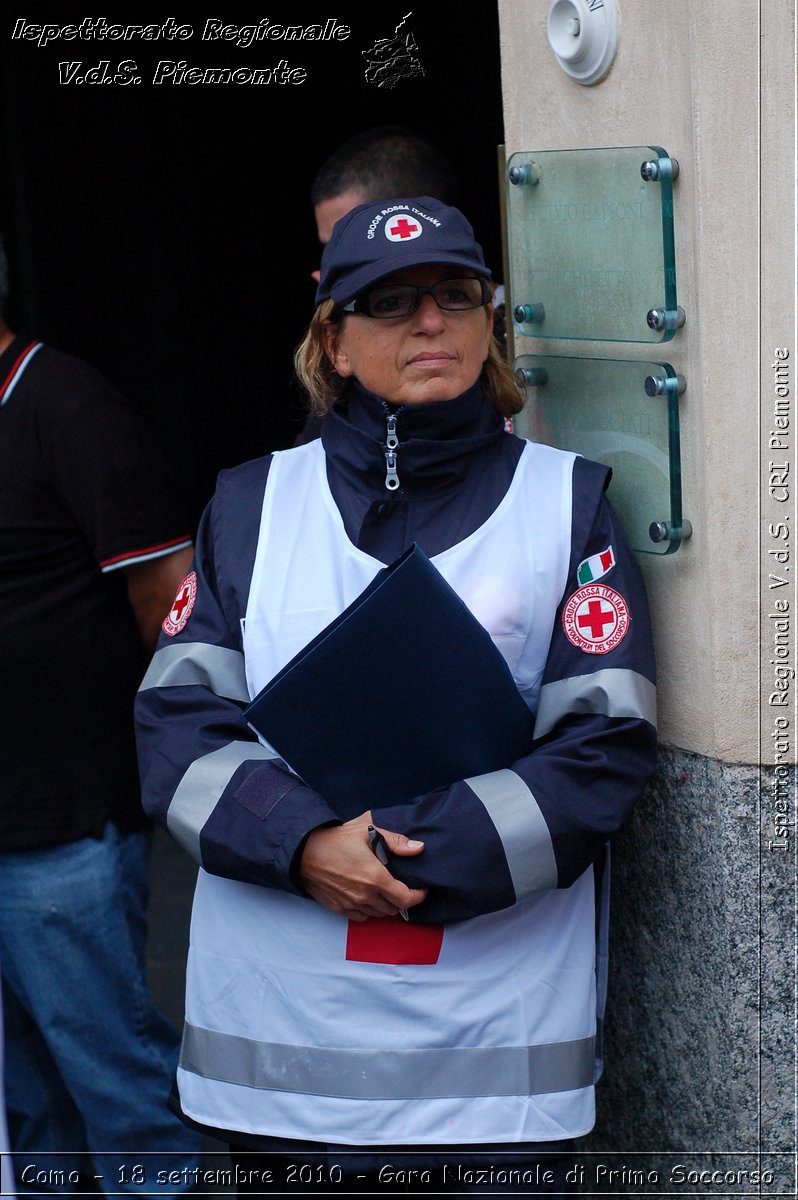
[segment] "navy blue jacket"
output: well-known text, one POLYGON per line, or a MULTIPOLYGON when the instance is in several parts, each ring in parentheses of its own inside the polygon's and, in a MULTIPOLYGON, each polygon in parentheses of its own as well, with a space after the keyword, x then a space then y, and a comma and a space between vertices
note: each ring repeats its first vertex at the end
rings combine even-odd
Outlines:
MULTIPOLYGON (((306 836, 315 828, 338 821, 325 800, 263 754, 241 713, 247 701, 241 638, 269 463, 268 456, 223 473, 201 524, 195 556, 196 590, 190 618, 175 636, 163 635, 136 702, 144 805, 150 816, 171 829, 212 874, 301 893, 297 864, 306 836), (169 821, 174 796, 180 795, 181 827, 169 821)), ((598 855, 626 819, 655 763, 654 661, 647 605, 639 570, 604 492, 609 469, 582 458, 574 464, 572 541, 569 577, 557 614, 540 697, 540 733, 527 756, 513 764, 520 802, 536 807, 538 832, 528 851, 557 864, 551 886, 568 887, 598 855), (579 588, 579 564, 611 548, 614 562, 603 581, 625 599, 630 619, 627 635, 607 652, 589 652, 567 634, 562 612, 579 588)), ((385 488, 385 404, 353 386, 322 425, 329 483, 350 538, 358 547, 387 564, 414 540, 431 557, 459 541, 483 524, 507 490, 523 446, 476 387, 455 400, 400 409, 397 417, 399 490, 385 488)), ((428 899, 411 913, 415 921, 456 921, 509 906, 520 896, 517 847, 511 852, 481 798, 462 780, 402 805, 372 810, 377 824, 425 842, 425 853, 411 859, 394 859, 391 870, 408 885, 429 888, 428 899)))

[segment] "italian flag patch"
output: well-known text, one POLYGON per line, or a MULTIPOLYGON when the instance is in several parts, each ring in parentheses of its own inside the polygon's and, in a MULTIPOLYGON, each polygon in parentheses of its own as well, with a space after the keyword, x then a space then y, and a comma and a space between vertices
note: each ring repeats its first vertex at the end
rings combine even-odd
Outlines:
POLYGON ((602 553, 588 557, 580 563, 577 569, 577 580, 580 585, 584 585, 593 582, 607 574, 615 565, 615 558, 613 549, 610 544, 602 553))

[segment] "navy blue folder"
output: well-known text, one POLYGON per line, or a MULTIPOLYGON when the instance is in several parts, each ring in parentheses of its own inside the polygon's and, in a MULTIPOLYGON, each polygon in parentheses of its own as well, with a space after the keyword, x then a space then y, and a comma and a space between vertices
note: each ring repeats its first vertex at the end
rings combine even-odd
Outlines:
POLYGON ((249 724, 268 741, 295 774, 326 799, 344 821, 370 808, 406 801, 460 779, 504 768, 529 751, 534 720, 516 687, 507 664, 488 633, 419 547, 413 545, 394 562, 380 571, 368 587, 270 681, 244 711, 249 724))

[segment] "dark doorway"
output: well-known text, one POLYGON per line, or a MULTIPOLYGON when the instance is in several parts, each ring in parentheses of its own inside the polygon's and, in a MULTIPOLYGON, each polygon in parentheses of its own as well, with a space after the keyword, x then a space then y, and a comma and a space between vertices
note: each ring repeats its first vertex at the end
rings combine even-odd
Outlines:
POLYGON ((413 12, 394 6, 337 10, 291 9, 291 25, 319 26, 322 37, 282 38, 278 19, 207 26, 208 18, 158 23, 148 36, 110 17, 92 30, 77 13, 49 30, 15 18, 2 21, 0 79, 3 186, 0 190, 0 222, 12 267, 11 323, 95 364, 156 422, 180 455, 183 486, 197 515, 219 469, 291 443, 302 421, 290 357, 313 309, 311 274, 319 255, 308 192, 316 167, 341 141, 364 128, 389 123, 409 125, 443 147, 461 173, 465 209, 498 276, 501 262, 496 147, 503 141, 497 11, 493 3, 464 7, 434 5, 413 12), (367 51, 403 22, 415 41, 418 70, 388 86, 366 78, 367 51), (230 82, 188 82, 211 67, 239 72, 230 82), (274 71, 268 84, 246 82, 260 68, 274 71))

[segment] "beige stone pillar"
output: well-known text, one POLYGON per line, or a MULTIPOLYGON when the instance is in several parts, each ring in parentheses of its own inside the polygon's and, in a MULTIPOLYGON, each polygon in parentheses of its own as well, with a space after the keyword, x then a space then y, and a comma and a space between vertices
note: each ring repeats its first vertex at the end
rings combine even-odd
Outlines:
MULTIPOLYGON (((795 16, 793 0, 620 1, 618 50, 604 80, 584 87, 564 73, 546 39, 550 0, 499 0, 506 152, 659 144, 681 164, 674 192, 678 291, 687 319, 664 355, 688 381, 681 403, 683 505, 694 534, 672 557, 640 556, 656 627, 662 760, 657 778, 616 846, 610 1015, 597 1127, 588 1144, 595 1163, 639 1170, 652 1160, 631 1155, 663 1151, 659 1182, 691 1152, 690 1169, 703 1170, 701 1153, 723 1150, 723 1169, 756 1169, 756 1152, 795 1148, 794 1018, 796 725, 796 644, 798 549, 796 267, 795 16)), ((515 352, 647 358, 651 346, 520 340, 515 352)), ((794 1159, 769 1158, 775 1177, 763 1194, 792 1187, 794 1159)), ((617 1177, 615 1190, 634 1190, 641 1179, 617 1177)), ((699 1181, 697 1194, 717 1194, 716 1185, 699 1181)))

